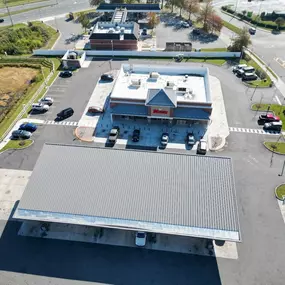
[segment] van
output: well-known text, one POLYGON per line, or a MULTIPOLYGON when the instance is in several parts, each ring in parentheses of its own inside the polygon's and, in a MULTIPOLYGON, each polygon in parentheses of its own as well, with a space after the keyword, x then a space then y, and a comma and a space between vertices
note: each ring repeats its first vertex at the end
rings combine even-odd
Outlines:
POLYGON ((69 117, 73 115, 74 111, 72 108, 67 108, 61 111, 61 112, 57 114, 57 119, 62 120, 69 117))
POLYGON ((257 76, 255 73, 244 73, 242 76, 242 80, 245 81, 257 80, 258 77, 257 76))
POLYGON ((246 67, 248 66, 245 64, 240 64, 235 66, 234 66, 232 70, 234 73, 241 69, 245 68, 246 67))
POLYGON ((241 77, 243 77, 241 76, 245 73, 254 73, 255 71, 256 70, 252 67, 250 66, 246 66, 248 67, 245 67, 241 69, 237 70, 236 74, 241 77))
POLYGON ((272 131, 281 132, 282 128, 282 121, 278 121, 280 122, 275 122, 265 123, 263 129, 264 127, 264 130, 268 131, 272 131))

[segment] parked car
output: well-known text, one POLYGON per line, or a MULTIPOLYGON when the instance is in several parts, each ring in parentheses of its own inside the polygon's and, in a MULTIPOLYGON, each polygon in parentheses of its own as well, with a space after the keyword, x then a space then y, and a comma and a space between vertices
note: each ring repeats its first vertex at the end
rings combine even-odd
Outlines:
POLYGON ((146 245, 146 240, 147 234, 144 232, 137 232, 136 235, 135 242, 136 246, 142 247, 146 245))
POLYGON ((242 76, 242 81, 250 81, 257 80, 258 76, 254 73, 243 73, 242 76))
POLYGON ((184 21, 181 23, 181 27, 184 28, 189 28, 190 26, 190 24, 184 21))
POLYGON ((23 131, 33 132, 37 130, 37 125, 32 123, 23 123, 25 124, 21 124, 19 128, 19 130, 25 130, 23 131))
POLYGON ((243 69, 244 68, 248 66, 245 64, 241 64, 234 66, 232 69, 232 70, 234 73, 238 71, 237 70, 243 69))
POLYGON ((32 135, 31 132, 30 132, 23 130, 16 130, 12 132, 12 139, 29 139, 31 136, 32 135))
POLYGON ((252 27, 249 28, 249 32, 252 36, 253 35, 256 33, 256 28, 252 27))
POLYGON ((53 98, 49 97, 45 97, 41 99, 40 98, 39 103, 41 103, 51 106, 52 105, 54 101, 53 98))
POLYGON ((60 72, 60 75, 59 76, 63 78, 71 77, 73 75, 72 71, 64 71, 60 72))
POLYGON ((207 141, 203 139, 201 139, 198 144, 197 150, 197 154, 205 155, 207 152, 207 141))
POLYGON ((90 106, 88 109, 88 113, 93 114, 100 113, 104 112, 104 108, 99 106, 90 106))
POLYGON ((4 21, 5 20, 1 18, 0 21, 0 23, 3 23, 4 21))
POLYGON ((193 133, 188 133, 186 136, 186 144, 190 146, 196 145, 195 144, 195 139, 193 133))
POLYGON ((146 36, 147 34, 147 29, 145 28, 143 28, 143 30, 141 34, 141 35, 146 36))
POLYGON ((264 128, 265 131, 270 131, 281 132, 282 128, 282 121, 277 121, 279 122, 273 122, 265 123, 263 128, 264 128))
POLYGON ((57 118, 58 120, 62 120, 66 118, 70 117, 74 114, 74 110, 73 109, 69 107, 70 108, 67 108, 63 110, 57 114, 57 118))
POLYGON ((165 147, 167 146, 169 139, 169 134, 167 133, 163 133, 161 137, 161 145, 165 147))
POLYGON ((253 73, 255 72, 255 68, 254 68, 251 66, 246 66, 246 67, 239 69, 236 71, 237 76, 242 77, 244 73, 253 73))
POLYGON ((193 34, 194 35, 200 35, 201 33, 200 29, 195 28, 195 30, 194 28, 192 32, 193 34))
POLYGON ((119 136, 120 132, 120 128, 119 127, 116 127, 112 128, 109 134, 109 138, 108 139, 110 143, 116 143, 117 139, 119 136))
POLYGON ((39 103, 35 103, 33 104, 32 105, 32 111, 35 111, 44 112, 49 110, 49 106, 47 104, 39 103))
POLYGON ((112 82, 114 79, 112 75, 108 74, 104 74, 101 76, 101 80, 104 81, 112 82))
POLYGON ((132 139, 133 142, 138 142, 140 138, 140 130, 139 129, 135 129, 133 132, 132 139))
POLYGON ((264 114, 259 116, 258 120, 258 124, 261 125, 266 124, 264 123, 274 122, 278 122, 280 121, 280 117, 274 115, 270 113, 266 114, 264 116, 264 114))

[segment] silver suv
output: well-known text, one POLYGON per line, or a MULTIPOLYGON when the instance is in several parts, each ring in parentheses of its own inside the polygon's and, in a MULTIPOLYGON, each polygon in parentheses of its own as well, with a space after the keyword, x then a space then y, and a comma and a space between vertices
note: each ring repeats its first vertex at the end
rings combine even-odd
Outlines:
POLYGON ((49 106, 45 104, 41 103, 35 103, 33 104, 32 105, 32 110, 37 111, 47 111, 49 110, 49 106))

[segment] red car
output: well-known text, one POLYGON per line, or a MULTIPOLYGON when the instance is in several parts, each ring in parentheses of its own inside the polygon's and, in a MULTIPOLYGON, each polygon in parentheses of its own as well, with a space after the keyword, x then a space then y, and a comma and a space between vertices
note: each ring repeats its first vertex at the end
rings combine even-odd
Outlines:
POLYGON ((264 125, 265 123, 274 122, 278 122, 280 121, 280 117, 273 115, 275 114, 269 113, 268 114, 260 115, 258 120, 258 124, 260 125, 264 125))
POLYGON ((94 106, 90 106, 88 109, 88 113, 93 114, 99 113, 103 113, 104 111, 103 107, 94 106))

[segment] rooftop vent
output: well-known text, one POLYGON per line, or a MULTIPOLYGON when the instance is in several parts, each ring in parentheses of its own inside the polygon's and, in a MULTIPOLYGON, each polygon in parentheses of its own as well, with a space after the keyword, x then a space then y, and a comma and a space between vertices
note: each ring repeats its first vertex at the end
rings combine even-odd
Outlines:
POLYGON ((120 30, 121 33, 124 33, 125 29, 123 26, 120 30))
MULTIPOLYGON (((120 26, 116 25, 116 30, 119 31, 120 30, 120 26)), ((116 22, 116 24, 117 24, 117 23, 116 22)))
POLYGON ((151 72, 149 77, 155 79, 159 78, 159 73, 155 72, 151 72))
POLYGON ((173 88, 175 84, 174 83, 173 81, 167 81, 166 86, 166 88, 173 88))
POLYGON ((188 75, 185 75, 183 81, 186 82, 188 78, 188 75))
POLYGON ((131 85, 134 86, 140 86, 141 84, 141 80, 139 79, 132 79, 131 81, 131 85))
POLYGON ((194 96, 193 92, 189 91, 188 91, 184 94, 184 98, 187 99, 193 99, 194 97, 194 96))
POLYGON ((114 29, 112 28, 111 27, 108 31, 108 33, 114 33, 114 29))

